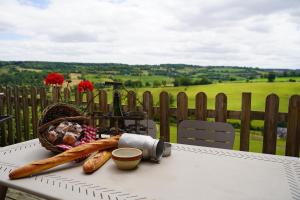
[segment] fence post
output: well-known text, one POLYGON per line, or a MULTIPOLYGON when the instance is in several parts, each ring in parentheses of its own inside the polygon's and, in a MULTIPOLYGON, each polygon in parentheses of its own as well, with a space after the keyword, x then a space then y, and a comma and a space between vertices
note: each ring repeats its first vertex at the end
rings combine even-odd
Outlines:
POLYGON ((22 93, 23 109, 23 118, 24 134, 24 138, 25 140, 29 140, 30 139, 29 136, 29 114, 28 97, 28 92, 26 87, 23 87, 22 89, 22 93))
POLYGON ((224 93, 220 93, 216 95, 215 106, 215 114, 216 112, 215 121, 218 122, 226 122, 227 120, 227 97, 224 93))
POLYGON ((240 138, 240 150, 243 151, 249 151, 249 144, 250 130, 250 126, 251 102, 251 93, 242 93, 241 117, 241 121, 240 138))
MULTIPOLYGON (((107 92, 104 90, 99 90, 99 106, 100 112, 102 112, 104 114, 108 113, 107 95, 107 92)), ((100 119, 99 123, 100 127, 104 128, 108 126, 108 120, 102 119, 100 119)))
POLYGON ((203 92, 199 92, 199 94, 198 92, 196 96, 195 107, 195 118, 198 120, 206 121, 207 117, 207 97, 205 93, 203 92))
MULTIPOLYGON (((5 128, 5 124, 3 122, 0 127, 1 139, 1 146, 6 146, 7 142, 6 132, 5 128)), ((4 115, 5 99, 5 94, 4 96, 0 96, 0 115, 4 115)), ((4 88, 3 90, 2 86, 0 86, 0 92, 3 93, 4 93, 4 88)))
POLYGON ((32 124, 33 134, 33 138, 36 138, 37 136, 37 128, 38 122, 37 105, 37 101, 36 96, 37 92, 35 87, 31 87, 31 99, 32 115, 32 124))
POLYGON ((160 93, 160 138, 164 140, 165 141, 169 142, 170 140, 170 135, 169 118, 169 96, 167 92, 164 91, 160 93))
POLYGON ((188 98, 186 94, 186 93, 183 92, 179 92, 177 96, 177 127, 182 120, 186 120, 188 117, 188 98))
POLYGON ((70 92, 69 88, 64 88, 64 98, 65 102, 69 102, 70 98, 70 92))
POLYGON ((300 134, 300 95, 294 95, 290 98, 289 102, 288 119, 287 130, 286 149, 285 154, 286 156, 290 156, 299 157, 300 134))
POLYGON ((53 103, 58 103, 60 99, 60 93, 61 87, 55 87, 57 86, 53 87, 52 88, 52 93, 53 97, 52 95, 53 101, 53 103))
POLYGON ((145 91, 143 94, 143 111, 147 113, 147 117, 150 119, 154 118, 153 117, 153 97, 150 91, 145 91))
POLYGON ((136 93, 133 91, 129 91, 127 95, 127 99, 128 103, 127 101, 128 106, 128 110, 129 112, 131 111, 135 111, 136 109, 136 93))
POLYGON ((82 102, 82 93, 81 93, 75 88, 74 92, 75 90, 75 101, 76 105, 78 105, 79 106, 82 102))
POLYGON ((263 147, 263 153, 274 154, 276 154, 277 131, 278 112, 279 106, 279 99, 277 95, 275 94, 271 94, 267 96, 266 103, 265 113, 264 128, 263 147))
MULTIPOLYGON (((12 89, 11 87, 7 87, 6 90, 6 98, 7 110, 7 114, 11 116, 13 116, 13 103, 12 105, 11 100, 12 89)), ((13 120, 9 120, 8 123, 8 141, 9 145, 14 144, 14 139, 13 124, 13 120)))
POLYGON ((46 91, 44 87, 40 87, 42 88, 39 88, 40 98, 40 102, 41 110, 44 110, 46 107, 48 103, 47 102, 47 95, 46 91))
POLYGON ((89 124, 89 125, 93 125, 91 126, 95 127, 95 121, 93 116, 94 108, 94 97, 93 97, 94 95, 92 91, 88 90, 86 95, 87 97, 87 109, 90 117, 89 124))
POLYGON ((17 141, 18 143, 22 141, 22 138, 20 124, 20 111, 19 90, 18 86, 15 86, 14 89, 14 100, 15 116, 16 133, 17 141))

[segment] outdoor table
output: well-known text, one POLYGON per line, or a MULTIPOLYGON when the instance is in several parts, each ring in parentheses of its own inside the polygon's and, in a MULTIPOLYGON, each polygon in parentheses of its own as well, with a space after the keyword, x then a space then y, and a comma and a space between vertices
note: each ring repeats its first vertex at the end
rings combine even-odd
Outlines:
POLYGON ((300 199, 300 162, 299 158, 253 153, 204 147, 177 144, 173 144, 171 157, 162 158, 161 163, 141 162, 137 169, 130 171, 119 171, 111 160, 94 173, 90 175, 83 174, 82 163, 69 163, 52 169, 41 174, 17 180, 9 180, 8 175, 10 171, 29 162, 53 156, 50 152, 41 147, 39 140, 33 140, 6 147, 0 149, 0 184, 6 186, 37 195, 49 199, 70 199, 74 200, 93 199, 118 200, 137 200, 156 199, 160 200, 207 199, 247 199, 251 200, 258 199, 285 199, 300 199))

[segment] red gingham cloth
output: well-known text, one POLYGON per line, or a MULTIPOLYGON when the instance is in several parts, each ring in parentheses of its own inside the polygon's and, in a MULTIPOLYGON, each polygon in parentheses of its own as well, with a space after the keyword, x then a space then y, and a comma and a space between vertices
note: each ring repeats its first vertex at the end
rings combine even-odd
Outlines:
POLYGON ((56 146, 64 151, 68 150, 76 146, 78 146, 82 144, 88 143, 93 141, 96 140, 96 135, 97 129, 86 125, 83 125, 83 129, 84 135, 81 139, 81 140, 76 142, 74 146, 67 145, 63 144, 56 145, 56 146))

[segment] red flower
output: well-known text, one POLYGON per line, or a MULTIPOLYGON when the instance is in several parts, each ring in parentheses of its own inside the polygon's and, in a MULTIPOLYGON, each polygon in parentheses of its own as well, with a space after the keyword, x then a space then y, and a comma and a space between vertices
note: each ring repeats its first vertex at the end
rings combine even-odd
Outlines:
POLYGON ((44 83, 47 85, 62 85, 64 81, 64 76, 62 74, 54 72, 51 73, 50 72, 44 80, 44 83))
POLYGON ((91 82, 87 80, 85 80, 81 81, 78 85, 78 88, 77 88, 80 93, 84 92, 88 90, 93 91, 94 87, 92 83, 91 82))

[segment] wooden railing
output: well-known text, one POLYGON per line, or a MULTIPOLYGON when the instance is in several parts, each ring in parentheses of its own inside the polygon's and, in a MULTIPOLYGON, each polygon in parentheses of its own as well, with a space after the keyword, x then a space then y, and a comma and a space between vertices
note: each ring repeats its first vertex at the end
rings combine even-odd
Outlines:
MULTIPOLYGON (((177 123, 183 120, 192 118, 200 120, 206 120, 213 117, 218 122, 225 122, 229 119, 233 119, 240 120, 241 124, 240 131, 240 150, 249 152, 250 124, 251 120, 264 120, 263 143, 262 153, 276 154, 277 130, 278 123, 283 122, 287 123, 287 133, 285 154, 288 156, 294 156, 299 157, 300 132, 300 95, 292 95, 289 100, 289 104, 288 113, 279 112, 279 97, 275 94, 271 94, 267 96, 265 106, 265 112, 251 110, 251 93, 242 93, 241 111, 227 110, 227 96, 223 93, 217 94, 215 100, 215 110, 207 109, 207 97, 205 93, 199 92, 195 98, 195 108, 188 108, 188 96, 183 92, 179 92, 177 96, 177 108, 170 107, 170 95, 166 92, 161 92, 159 98, 159 107, 154 106, 152 93, 148 91, 144 92, 142 98, 142 106, 138 106, 136 94, 131 90, 127 95, 127 104, 122 107, 127 111, 142 110, 147 112, 150 119, 156 116, 159 118, 160 133, 160 137, 167 141, 170 141, 170 117, 176 118, 177 123)), ((1 133, 1 146, 12 144, 37 137, 37 128, 39 116, 44 108, 48 105, 54 102, 58 102, 61 100, 77 105, 82 105, 87 103, 83 101, 82 95, 75 90, 74 93, 75 100, 71 100, 71 92, 67 89, 61 92, 58 88, 54 89, 51 94, 47 96, 46 88, 4 87, 0 87, 0 92, 6 93, 4 97, 0 97, 0 115, 13 115, 14 119, 0 125, 1 133)), ((108 103, 108 93, 104 90, 100 90, 93 93, 89 92, 87 95, 87 101, 91 101, 87 108, 88 112, 99 111, 106 113, 110 111, 111 107, 108 103), (99 92, 98 98, 93 98, 94 94, 99 92)), ((92 123, 102 124, 98 121, 92 123)))

